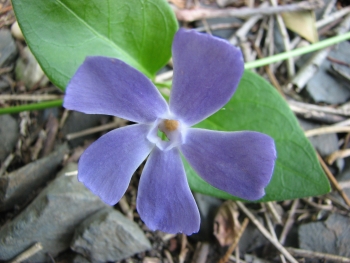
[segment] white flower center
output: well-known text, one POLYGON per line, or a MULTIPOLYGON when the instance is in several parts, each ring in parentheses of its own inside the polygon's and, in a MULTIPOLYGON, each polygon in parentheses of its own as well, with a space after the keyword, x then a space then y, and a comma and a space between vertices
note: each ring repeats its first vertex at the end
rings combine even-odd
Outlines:
POLYGON ((172 119, 157 119, 152 126, 152 127, 147 136, 148 140, 153 143, 160 149, 164 151, 168 151, 174 147, 183 144, 184 140, 185 127, 181 123, 180 121, 172 119), (162 139, 158 134, 159 130, 164 136, 162 139))

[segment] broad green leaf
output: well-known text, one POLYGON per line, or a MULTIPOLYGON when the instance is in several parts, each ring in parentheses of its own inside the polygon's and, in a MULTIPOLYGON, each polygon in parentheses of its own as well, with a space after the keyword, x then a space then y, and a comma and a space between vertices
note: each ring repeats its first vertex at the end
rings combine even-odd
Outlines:
MULTIPOLYGON (((284 200, 324 194, 330 191, 329 183, 318 161, 314 150, 308 139, 306 138, 295 117, 284 100, 271 85, 259 76, 247 70, 242 79, 236 92, 230 101, 219 111, 196 126, 201 128, 226 131, 238 131, 247 130, 258 131, 269 135, 274 138, 277 150, 277 158, 272 179, 266 190, 266 196, 259 201, 284 200)), ((196 174, 186 162, 185 167, 191 189, 195 191, 225 199, 238 199, 209 185, 196 174)))
POLYGON ((169 59, 171 55, 171 46, 174 35, 178 27, 174 14, 165 0, 27 0, 12 0, 13 7, 18 21, 28 45, 46 74, 54 84, 64 90, 68 82, 86 56, 98 55, 114 57, 122 60, 152 78, 155 74, 169 59))

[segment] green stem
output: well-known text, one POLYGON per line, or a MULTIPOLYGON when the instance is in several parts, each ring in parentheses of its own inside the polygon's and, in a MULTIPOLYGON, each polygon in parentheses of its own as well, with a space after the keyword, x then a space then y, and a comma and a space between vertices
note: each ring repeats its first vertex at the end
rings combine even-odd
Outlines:
MULTIPOLYGON (((254 61, 245 63, 245 69, 250 69, 259 67, 278 62, 282 60, 285 60, 292 57, 298 56, 318 50, 338 43, 346 40, 350 39, 350 31, 348 33, 330 38, 324 40, 311 45, 286 52, 254 61)), ((4 108, 0 109, 0 114, 9 114, 21 112, 23 111, 38 110, 44 109, 52 107, 57 107, 62 105, 63 100, 52 100, 54 101, 43 102, 24 105, 4 108)))
POLYGON ((308 46, 303 47, 290 51, 282 53, 269 57, 245 63, 245 69, 250 69, 259 67, 263 66, 284 60, 293 57, 316 51, 317 50, 330 46, 348 39, 350 39, 350 32, 348 32, 348 33, 330 38, 324 40, 308 46))
POLYGON ((0 114, 11 114, 20 112, 24 111, 39 110, 49 108, 62 106, 63 100, 61 99, 59 100, 55 100, 43 102, 29 104, 17 106, 12 107, 0 108, 0 114))

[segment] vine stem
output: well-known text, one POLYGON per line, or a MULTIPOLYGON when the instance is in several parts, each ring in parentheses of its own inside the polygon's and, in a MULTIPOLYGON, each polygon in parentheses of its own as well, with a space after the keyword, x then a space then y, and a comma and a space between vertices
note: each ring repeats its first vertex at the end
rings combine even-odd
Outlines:
MULTIPOLYGON (((245 69, 251 69, 267 65, 288 59, 292 57, 298 56, 318 50, 338 43, 346 40, 350 39, 350 32, 337 36, 323 40, 305 47, 303 47, 279 54, 254 61, 249 62, 245 63, 245 69)), ((44 102, 29 104, 18 106, 2 108, 0 110, 0 114, 11 114, 20 112, 24 111, 39 110, 53 107, 57 107, 62 106, 63 100, 53 100, 44 102)))
POLYGON ((313 44, 308 46, 303 47, 286 52, 254 61, 249 62, 245 63, 245 69, 251 69, 267 65, 278 62, 282 60, 285 60, 292 57, 298 56, 318 50, 335 44, 343 41, 346 40, 350 39, 350 32, 348 32, 348 33, 330 38, 324 40, 313 44))
POLYGON ((2 108, 0 110, 0 114, 10 114, 17 113, 25 111, 38 110, 49 108, 62 106, 63 100, 61 99, 59 100, 55 100, 43 102, 29 104, 17 106, 2 108))

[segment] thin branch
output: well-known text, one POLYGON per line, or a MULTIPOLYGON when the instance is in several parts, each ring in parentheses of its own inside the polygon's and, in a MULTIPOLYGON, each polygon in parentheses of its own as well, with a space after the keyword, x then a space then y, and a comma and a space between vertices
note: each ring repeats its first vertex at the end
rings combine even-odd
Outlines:
POLYGON ((282 232, 280 236, 279 241, 282 244, 284 244, 285 241, 288 233, 292 226, 294 222, 294 221, 293 217, 297 208, 299 204, 299 199, 295 199, 293 202, 292 206, 288 214, 288 217, 284 225, 282 232))
POLYGON ((296 86, 296 92, 300 92, 305 86, 308 82, 316 73, 319 69, 321 65, 329 54, 330 50, 331 51, 330 47, 319 51, 312 55, 312 56, 303 66, 293 78, 291 81, 292 86, 296 86))
POLYGON ((339 150, 334 152, 327 157, 326 160, 329 165, 331 165, 335 162, 334 161, 340 158, 345 158, 350 156, 350 149, 345 149, 343 150, 339 150))
POLYGON ((249 219, 247 218, 245 218, 242 225, 240 229, 236 234, 233 242, 228 249, 224 256, 220 259, 219 263, 225 263, 228 261, 229 257, 235 249, 239 241, 247 226, 249 222, 249 219))
POLYGON ((37 95, 21 94, 15 95, 17 94, 2 94, 4 95, 0 95, 0 101, 46 101, 62 99, 63 96, 61 95, 57 95, 45 94, 37 95))
POLYGON ((346 7, 338 11, 331 14, 325 18, 316 22, 316 28, 320 28, 336 20, 341 18, 346 15, 350 13, 350 7, 346 7))
POLYGON ((350 201, 348 197, 331 172, 325 163, 322 158, 317 151, 317 156, 321 165, 325 172, 327 176, 331 182, 334 187, 338 192, 341 196, 347 205, 350 207, 350 201))
POLYGON ((267 202, 266 205, 267 208, 273 217, 276 223, 277 222, 278 224, 282 224, 282 219, 280 215, 278 213, 274 205, 274 202, 267 202))
POLYGON ((67 140, 71 140, 84 136, 92 134, 103 131, 112 129, 117 128, 121 125, 120 124, 119 122, 114 122, 110 123, 96 127, 91 128, 81 131, 73 133, 71 133, 66 136, 67 140))
MULTIPOLYGON (((290 41, 288 33, 282 17, 281 14, 276 14, 277 23, 281 34, 282 36, 284 47, 287 52, 291 50, 290 43, 290 41)), ((293 58, 288 58, 287 61, 287 63, 288 77, 291 78, 295 75, 295 67, 293 58)), ((278 6, 277 1, 278 0, 270 0, 271 4, 276 7, 278 6)))
MULTIPOLYGON (((285 98, 285 95, 282 90, 281 86, 280 86, 278 81, 275 75, 268 65, 267 64, 264 68, 271 82, 276 89, 280 94, 281 96, 285 98)), ((263 55, 260 48, 254 44, 254 48, 256 51, 259 58, 259 59, 263 58, 263 55)))
POLYGON ((255 225, 259 230, 275 247, 292 263, 298 263, 298 262, 278 241, 274 239, 271 235, 266 229, 256 218, 244 205, 244 204, 239 201, 236 201, 236 203, 239 207, 249 218, 255 225))
MULTIPOLYGON (((278 239, 272 222, 268 213, 267 213, 265 205, 262 202, 261 206, 264 208, 265 208, 264 216, 268 227, 271 234, 274 239, 278 242, 278 239)), ((285 258, 281 253, 280 255, 282 262, 285 262, 285 258)))
POLYGON ((316 258, 323 261, 328 260, 338 262, 346 263, 350 263, 350 258, 340 256, 336 255, 317 252, 307 250, 299 249, 288 247, 287 250, 294 255, 298 257, 303 257, 315 259, 316 258))
MULTIPOLYGON (((221 23, 209 25, 210 29, 213 30, 226 29, 237 28, 241 27, 242 23, 234 22, 232 23, 221 23)), ((201 32, 206 31, 206 27, 202 26, 203 27, 199 27, 195 28, 196 31, 201 32)))
POLYGON ((347 110, 349 109, 338 107, 340 108, 335 108, 327 106, 322 106, 316 105, 300 102, 293 100, 287 100, 287 102, 292 110, 296 110, 300 109, 300 111, 303 110, 311 112, 311 111, 322 112, 326 113, 339 115, 346 116, 350 116, 350 110, 347 110))
POLYGON ((175 9, 175 13, 178 20, 186 22, 192 22, 197 20, 213 18, 222 17, 231 17, 244 18, 259 14, 262 15, 272 15, 284 12, 294 12, 306 10, 313 10, 322 7, 323 5, 322 1, 316 1, 305 1, 294 4, 273 7, 259 8, 246 8, 248 7, 240 8, 227 8, 223 9, 203 8, 198 8, 189 10, 187 9, 182 10, 178 9, 175 9))
POLYGON ((350 127, 347 126, 343 127, 333 126, 330 126, 326 127, 322 127, 305 131, 305 136, 307 137, 311 137, 317 135, 333 133, 335 133, 350 132, 350 127))
POLYGON ((38 252, 43 249, 41 243, 35 243, 35 244, 20 254, 10 261, 8 262, 11 263, 19 263, 26 260, 27 259, 34 255, 38 252))
POLYGON ((0 169, 0 177, 4 174, 8 167, 11 163, 13 159, 15 156, 15 155, 11 153, 4 161, 0 169))

